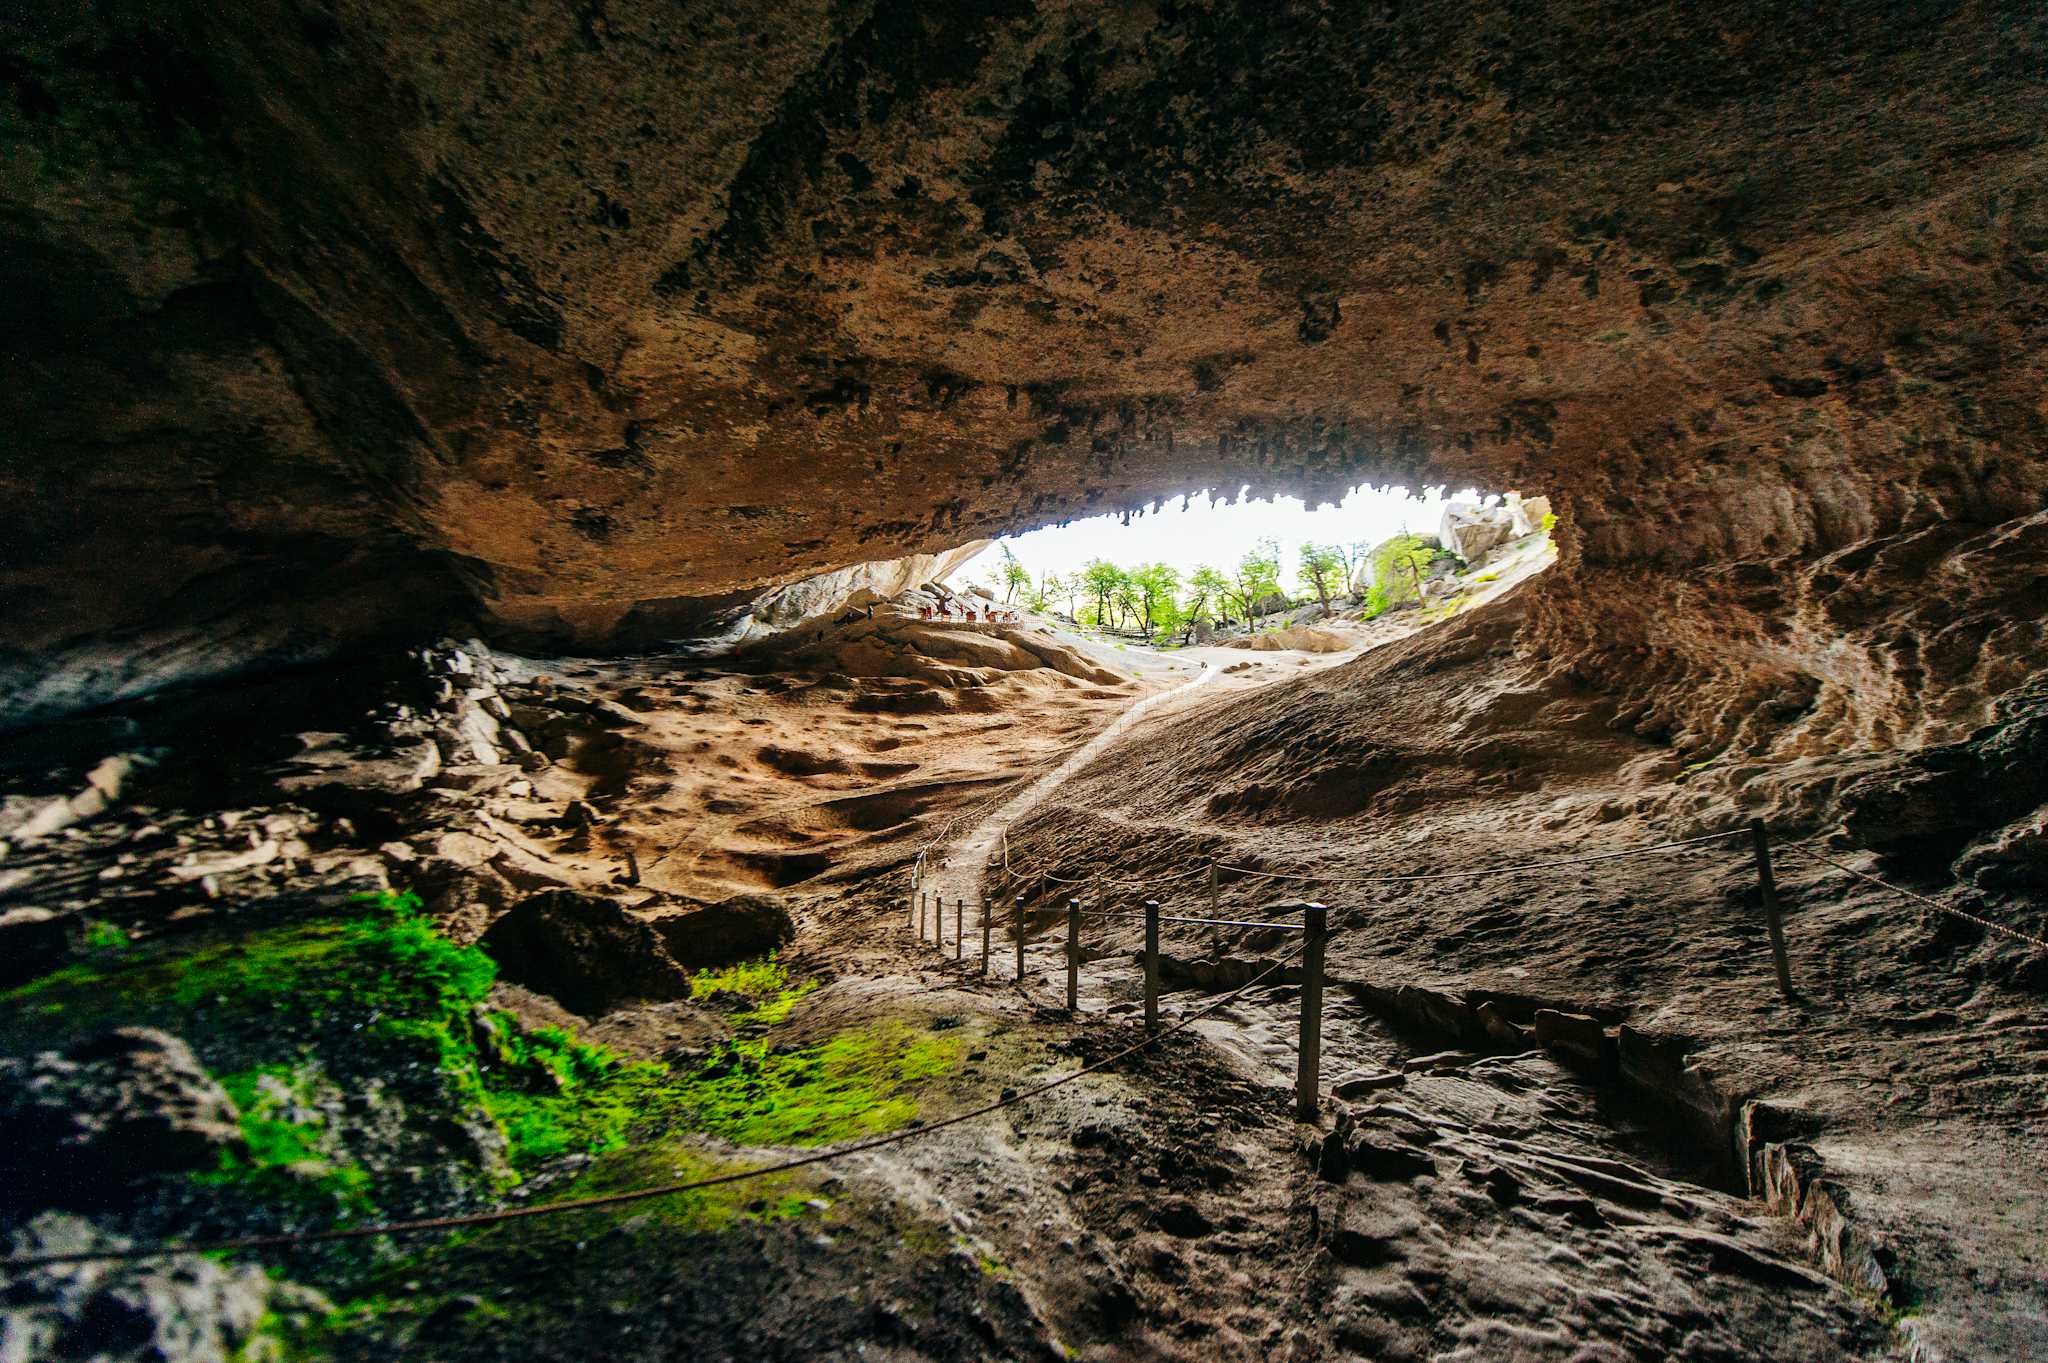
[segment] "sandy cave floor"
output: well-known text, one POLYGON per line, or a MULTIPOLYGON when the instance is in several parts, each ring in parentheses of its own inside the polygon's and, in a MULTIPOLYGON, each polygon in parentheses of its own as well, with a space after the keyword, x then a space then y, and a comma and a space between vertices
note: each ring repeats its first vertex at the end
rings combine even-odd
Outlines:
MULTIPOLYGON (((1277 683, 1263 712, 1213 697, 1188 708, 1181 722, 1107 755, 1067 785, 1062 800, 1009 830, 1014 865, 1028 872, 1157 882, 1079 887, 1085 899, 1131 904, 1156 893, 1170 912, 1207 909, 1202 879, 1176 878, 1209 860, 1308 877, 1295 882, 1224 875, 1220 903, 1227 916, 1265 918, 1308 896, 1332 904, 1331 976, 1383 1017, 1436 1018, 1436 1043, 1486 1055, 1517 1049, 1501 1036, 1473 1042, 1469 1005, 1493 997, 1523 1024, 1539 1005, 1624 1025, 1671 1066, 1646 1082, 1665 1086, 1674 1132, 1728 1175, 1730 1130, 1744 1102, 1762 1100, 1759 1135, 1806 1151, 1891 1281, 1905 1337, 1928 1357, 2048 1357, 2048 1177, 2039 1158, 2048 1113, 2038 956, 1780 851, 1776 859, 1798 1004, 1777 997, 1746 841, 1504 879, 1351 887, 1343 877, 1433 873, 1608 851, 1726 828, 1750 808, 1800 797, 1776 772, 1683 772, 1653 746, 1607 730, 1596 699, 1561 688, 1495 650, 1496 631, 1513 627, 1512 607, 1333 675, 1337 683, 1277 683), (1305 753, 1287 742, 1289 730, 1317 735, 1305 753)), ((1238 932, 1164 947, 1185 961, 1278 951, 1280 935, 1238 932)), ((1139 945, 1135 921, 1113 918, 1090 930, 1091 950, 1126 957, 1139 945)), ((1279 1065, 1282 1028, 1260 1046, 1240 1033, 1237 1042, 1279 1065)), ((1833 1251, 1808 1224, 1809 1251, 1824 1262, 1833 1251)), ((2030 926, 2024 902, 2000 910, 2030 926)), ((1872 859, 1835 850, 1866 871, 1872 859)))
MULTIPOLYGON (((618 1357, 694 1356, 1216 1358, 1819 1358, 1888 1356, 1901 1342, 1872 1305, 1819 1273, 1799 1228, 1748 1199, 1678 1121, 1534 1048, 1461 1047, 1426 1029, 1391 1024, 1363 983, 1424 977, 1405 952, 1430 947, 1434 984, 1505 978, 1541 995, 1557 976, 1534 943, 1557 940, 1521 890, 1386 900, 1388 930, 1376 936, 1342 904, 1329 1014, 1327 1078, 1364 1081, 1316 1131, 1290 1119, 1295 988, 1265 984, 1150 1053, 1017 1108, 792 1178, 822 1208, 808 1222, 751 1221, 650 1246, 644 1220, 532 1222, 426 1258, 396 1289, 420 1300, 333 1344, 346 1357, 417 1345, 451 1357, 534 1357, 570 1342, 618 1357), (511 1336, 446 1304, 503 1293, 509 1280, 547 1308, 511 1336), (696 1288, 653 1290, 687 1262, 696 1288), (734 1314, 732 1300, 775 1299, 765 1314, 734 1314)), ((1229 811, 1175 806, 1180 830, 1149 863, 1128 842, 1154 830, 1122 772, 1132 760, 1198 773, 1205 753, 1182 729, 1268 685, 1305 685, 1360 656, 1201 650, 1150 658, 1072 637, 1060 642, 1123 680, 1080 679, 1049 667, 869 676, 698 660, 494 659, 509 715, 535 735, 574 717, 562 758, 532 771, 448 764, 376 843, 366 813, 337 828, 331 800, 277 784, 330 741, 287 740, 296 697, 257 686, 238 750, 211 755, 241 781, 170 761, 122 807, 7 865, 9 897, 78 902, 145 942, 258 913, 257 902, 312 882, 417 881, 452 934, 475 938, 503 908, 459 870, 613 896, 634 914, 752 895, 787 904, 797 931, 782 959, 813 987, 774 1035, 790 1048, 879 1020, 961 1040, 965 1063, 917 1092, 926 1121, 1065 1071, 1138 1039, 1130 926, 1092 930, 1079 1019, 1058 1008, 1057 905, 1034 898, 1026 987, 1016 987, 1002 933, 984 979, 972 909, 967 960, 913 944, 905 910, 910 859, 950 820, 962 837, 1142 698, 1165 698, 1091 768, 1018 817, 1019 860, 1157 867, 1199 845, 1277 862, 1332 856, 1324 829, 1231 826, 1229 811), (250 870, 224 874, 205 903, 152 888, 150 847, 192 858, 281 807, 298 811, 297 845, 250 870), (1250 665, 1179 694, 1197 665, 1250 665)), ((685 998, 572 1014, 540 989, 504 982, 495 998, 532 1022, 563 1023, 628 1054, 685 1063, 730 1030, 716 1009, 685 998)), ((111 738, 176 741, 212 709, 171 700, 116 723, 98 719, 16 755, 9 791, 22 805, 73 782, 111 738)), ((1842 1029, 1818 1029, 1831 1085, 1856 1095, 1962 1092, 1997 1103, 2004 1089, 1953 1088, 1945 1023, 1916 1009, 1895 1022, 1916 1043, 1864 1075, 1842 1029)), ((1548 997, 1640 1020, 1669 953, 1624 931, 1603 946, 1622 981, 1548 997)), ((1704 986, 1723 978, 1736 1032, 1765 1041, 1790 1033, 1736 1002, 1757 992, 1754 933, 1701 928, 1704 986)), ((1240 935, 1222 944, 1170 942, 1169 1022, 1215 997, 1188 977, 1201 959, 1269 959, 1280 943, 1240 935)), ((1498 828, 1457 808, 1436 824, 1409 823, 1404 846, 1430 866, 1455 862, 1462 842, 1504 847, 1498 828)), ((1737 871, 1688 856, 1630 903, 1738 896, 1737 871)), ((172 1233, 177 1209, 140 1203, 126 1221, 129 1234, 172 1233)), ((317 733, 341 733, 361 698, 338 690, 317 733)), ((1594 798, 1602 756, 1570 784, 1566 803, 1594 798)), ((1584 875, 1574 893, 1620 895, 1609 875, 1584 875)), ((1822 1147, 1845 1172, 1869 1140, 1822 1147)), ((533 1197, 577 1172, 574 1163, 532 1179, 533 1197)), ((1801 946, 1801 978, 1822 979, 1818 953, 1801 946)), ((1226 886, 1226 908, 1258 903, 1242 885, 1226 886)), ((316 1287, 333 1265, 295 1264, 316 1287)), ((354 756, 380 757, 359 731, 354 756)))

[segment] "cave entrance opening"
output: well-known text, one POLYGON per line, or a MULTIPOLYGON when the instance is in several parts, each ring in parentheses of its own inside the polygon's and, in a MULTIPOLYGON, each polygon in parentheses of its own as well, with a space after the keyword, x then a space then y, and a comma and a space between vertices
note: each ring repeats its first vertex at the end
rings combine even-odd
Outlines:
POLYGON ((1172 649, 1217 643, 1340 651, 1445 620, 1504 591, 1554 561, 1548 499, 1516 492, 1367 486, 1314 508, 1294 496, 1254 499, 1243 490, 1203 490, 1141 512, 1085 518, 1001 539, 961 575, 961 586, 1005 608, 1026 611, 1069 629, 1129 646, 1172 649))

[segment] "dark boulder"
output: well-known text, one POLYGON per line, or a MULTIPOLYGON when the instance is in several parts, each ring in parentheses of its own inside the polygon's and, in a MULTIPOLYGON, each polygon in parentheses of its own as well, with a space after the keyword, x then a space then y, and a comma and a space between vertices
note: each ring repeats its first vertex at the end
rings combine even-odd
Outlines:
POLYGON ((796 927, 787 909, 778 901, 769 897, 743 895, 688 911, 668 914, 650 920, 671 956, 690 969, 705 968, 764 954, 792 939, 796 927))
MULTIPOLYGON (((44 1360, 49 1363, 214 1363, 224 1360, 284 1357, 283 1340, 311 1327, 333 1311, 332 1303, 314 1290, 270 1277, 260 1265, 223 1263, 192 1255, 157 1261, 92 1261, 54 1265, 19 1272, 9 1279, 4 1322, 0 1322, 0 1358, 44 1360)), ((17 1255, 115 1252, 130 1247, 130 1240, 103 1232, 75 1215, 46 1211, 13 1233, 6 1248, 17 1255)))
POLYGON ((632 913, 616 900, 557 888, 530 895, 497 920, 483 936, 480 945, 496 960, 501 977, 552 997, 570 1011, 585 1016, 601 1014, 631 1001, 681 998, 689 993, 689 974, 668 949, 652 921, 632 913))
POLYGON ((0 913, 0 987, 9 987, 21 984, 61 967, 69 955, 68 917, 40 907, 22 907, 0 913))
POLYGON ((61 1053, 43 1052, 30 1059, 0 1059, 0 1184, 5 1196, 45 1206, 93 1206, 105 1204, 138 1177, 215 1168, 224 1153, 242 1150, 244 1141, 235 1104, 181 1039, 154 1029, 126 1026, 61 1053))

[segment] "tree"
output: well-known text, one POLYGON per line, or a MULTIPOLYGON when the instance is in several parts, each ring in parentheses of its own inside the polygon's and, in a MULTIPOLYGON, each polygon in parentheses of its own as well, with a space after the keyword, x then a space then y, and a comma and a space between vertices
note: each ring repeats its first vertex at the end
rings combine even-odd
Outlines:
POLYGON ((1031 575, 1007 544, 998 544, 1001 560, 998 568, 999 584, 1003 591, 1002 601, 1006 604, 1012 604, 1020 587, 1028 592, 1032 583, 1031 575))
POLYGON ((1083 576, 1077 572, 1054 576, 1050 579, 1052 584, 1051 591, 1054 597, 1066 603, 1066 617, 1069 622, 1079 624, 1079 600, 1086 590, 1083 576))
POLYGON ((1344 589, 1348 594, 1353 590, 1352 584, 1356 582, 1362 569, 1367 564, 1372 547, 1368 541, 1355 541, 1350 543, 1333 546, 1341 558, 1344 575, 1344 589))
POLYGON ((1341 588, 1345 572, 1345 557, 1337 546, 1305 542, 1300 546, 1299 577, 1316 595, 1325 611, 1329 608, 1332 588, 1341 588))
POLYGON ((1053 574, 1046 573, 1040 575, 1036 583, 1025 588, 1024 603, 1026 609, 1037 614, 1048 613, 1052 605, 1058 598, 1059 577, 1053 574))
POLYGON ((1081 578, 1085 591, 1094 598, 1096 608, 1095 623, 1098 628, 1109 628, 1110 609, 1119 592, 1127 587, 1128 579, 1123 570, 1106 560, 1095 559, 1088 562, 1082 570, 1081 578))
POLYGON ((1111 604, 1115 609, 1118 624, 1128 630, 1139 621, 1140 595, 1136 584, 1128 572, 1123 572, 1111 604))
POLYGON ((1183 643, 1192 643, 1195 631, 1204 620, 1213 620, 1226 603, 1231 587, 1230 580, 1215 568, 1205 565, 1196 568, 1190 577, 1188 585, 1191 593, 1190 603, 1182 615, 1183 643))
POLYGON ((1163 628, 1170 627, 1170 618, 1175 610, 1180 588, 1179 570, 1164 562, 1142 564, 1131 570, 1128 577, 1142 616, 1144 630, 1148 637, 1163 628))
POLYGON ((1280 594, 1280 559, 1277 539, 1267 538, 1261 540, 1242 557, 1238 565, 1235 579, 1236 593, 1244 608, 1248 623, 1255 627, 1262 606, 1269 597, 1280 594))
POLYGON ((1410 598, 1420 602, 1423 577, 1435 559, 1445 555, 1433 542, 1404 532, 1380 544, 1371 552, 1372 581, 1367 594, 1367 618, 1372 618, 1410 598))

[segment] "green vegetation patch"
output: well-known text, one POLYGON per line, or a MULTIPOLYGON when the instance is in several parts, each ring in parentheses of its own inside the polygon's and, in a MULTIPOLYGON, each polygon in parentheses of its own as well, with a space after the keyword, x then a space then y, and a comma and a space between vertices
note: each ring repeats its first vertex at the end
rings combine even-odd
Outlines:
POLYGON ((694 1126, 740 1145, 808 1145, 832 1143, 896 1129, 917 1116, 916 1087, 955 1068, 965 1047, 958 1038, 925 1034, 894 1020, 844 1030, 817 1044, 796 1048, 771 1047, 766 1038, 742 1038, 725 1043, 718 1054, 686 1081, 682 1102, 694 1126))
MULTIPOLYGON (((787 1219, 805 1214, 814 1192, 797 1170, 660 1195, 589 1212, 601 1222, 641 1231, 652 1220, 667 1229, 692 1234, 715 1233, 743 1220, 763 1221, 787 1219)), ((564 1198, 595 1197, 677 1183, 696 1182, 745 1171, 750 1166, 737 1161, 711 1157, 674 1140, 661 1140, 622 1150, 603 1159, 565 1189, 564 1198)), ((586 1223, 580 1233, 588 1235, 592 1227, 586 1223)))
POLYGON ((346 1156, 314 1103, 318 1077, 308 1068, 280 1065, 266 1065, 219 1076, 224 1089, 238 1106, 247 1152, 224 1154, 216 1170, 196 1176, 201 1184, 236 1186, 246 1192, 304 1209, 323 1211, 345 1220, 371 1213, 370 1174, 346 1156))
POLYGON ((791 987, 786 969, 772 952, 764 957, 714 970, 699 971, 691 979, 691 998, 700 1002, 720 993, 732 993, 753 1001, 754 1007, 733 1014, 730 1020, 735 1029, 755 1025, 774 1026, 786 1021, 796 1002, 818 986, 814 979, 791 987))
POLYGON ((90 920, 86 925, 83 941, 86 948, 97 951, 107 951, 118 950, 127 946, 129 940, 125 932, 116 925, 100 920, 90 920))
POLYGON ((1421 584, 1438 558, 1448 558, 1459 562, 1456 557, 1421 536, 1402 534, 1386 540, 1372 550, 1370 557, 1372 583, 1367 592, 1364 618, 1372 619, 1401 602, 1420 599, 1421 584))
POLYGON ((45 1015, 62 1014, 68 1027, 162 1019, 173 1025, 199 1007, 243 1013, 278 1010, 312 1023, 343 1012, 353 1016, 368 1012, 414 1016, 468 1006, 484 997, 496 973, 492 961, 479 949, 454 946, 418 913, 419 901, 411 895, 380 895, 354 902, 350 912, 301 921, 195 947, 162 949, 78 962, 0 995, 0 1004, 45 1015))
MULTIPOLYGON (((345 911, 192 947, 125 951, 116 959, 81 961, 0 996, 39 1032, 71 1037, 107 1026, 143 1022, 190 1034, 196 1013, 208 1024, 195 1041, 238 1033, 233 1052, 269 1050, 252 1064, 219 1075, 243 1111, 252 1154, 211 1176, 273 1184, 281 1170, 301 1174, 313 1153, 313 1133, 279 1117, 267 1091, 310 1081, 299 1072, 304 1054, 320 1050, 323 1030, 348 1026, 352 1054, 334 1058, 392 1074, 420 1064, 438 1079, 445 1107, 486 1114, 503 1132, 514 1172, 575 1149, 595 1154, 618 1147, 636 1121, 659 1119, 668 1091, 666 1066, 629 1061, 553 1027, 525 1033, 510 1015, 482 1009, 497 972, 486 952, 450 942, 421 911, 415 896, 385 894, 357 899, 345 911)), ((356 1196, 356 1179, 329 1190, 356 1196)))
MULTIPOLYGON (((696 995, 738 994, 748 1005, 729 1015, 736 1033, 704 1059, 680 1066, 628 1059, 560 1028, 530 1028, 484 1005, 497 973, 486 952, 448 941, 410 895, 378 895, 227 939, 148 940, 95 953, 0 997, 0 1032, 9 1043, 48 1047, 122 1023, 158 1024, 191 1040, 238 1106, 246 1147, 183 1183, 218 1223, 319 1227, 412 1212, 418 1159, 458 1159, 450 1180, 485 1194, 571 1152, 594 1161, 547 1198, 573 1199, 721 1176, 748 1168, 745 1154, 708 1155, 691 1144, 708 1135, 741 1146, 816 1146, 880 1134, 913 1122, 933 1081, 957 1070, 970 1043, 963 1030, 929 1031, 919 1019, 883 1018, 790 1044, 777 1035, 796 1002, 817 987, 772 956, 695 976, 696 995), (503 1134, 502 1159, 442 1143, 447 1123, 484 1121, 503 1134), (360 1123, 345 1095, 372 1095, 374 1118, 360 1123)), ((463 1233, 392 1264, 371 1247, 322 1259, 312 1278, 347 1305, 327 1321, 263 1326, 250 1349, 273 1357, 375 1356, 392 1335, 422 1329, 435 1308, 456 1309, 462 1282, 487 1299, 510 1272, 521 1283, 556 1272, 596 1236, 634 1262, 683 1258, 693 1237, 818 1211, 807 1175, 796 1171, 463 1233), (432 1276, 425 1295, 406 1284, 432 1276)), ((520 1297, 472 1305, 457 1327, 514 1340, 532 1321, 520 1297)), ((559 1311, 559 1289, 539 1294, 559 1311)))

